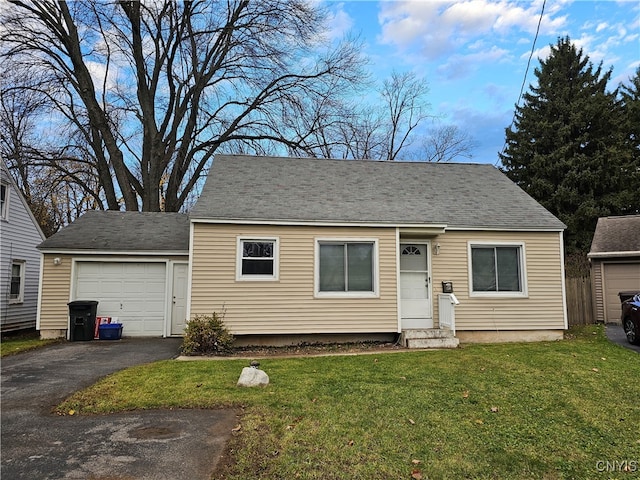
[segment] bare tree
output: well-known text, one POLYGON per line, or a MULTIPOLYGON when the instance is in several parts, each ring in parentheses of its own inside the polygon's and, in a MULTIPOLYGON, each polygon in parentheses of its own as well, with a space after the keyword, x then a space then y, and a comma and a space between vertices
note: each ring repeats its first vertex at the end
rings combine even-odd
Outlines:
POLYGON ((88 162, 69 157, 56 146, 47 142, 37 127, 37 122, 43 115, 47 102, 33 90, 23 91, 8 89, 0 93, 0 157, 5 160, 12 176, 25 197, 30 208, 45 234, 49 236, 54 233, 62 226, 72 221, 88 209, 102 208, 101 191, 98 180, 87 166, 88 162))
MULTIPOLYGON (((334 48, 323 42, 324 12, 314 3, 301 0, 222 1, 152 2, 123 1, 111 4, 95 0, 80 2, 41 0, 10 0, 3 12, 4 37, 1 52, 5 68, 20 69, 39 81, 35 84, 11 86, 41 93, 57 113, 55 118, 65 130, 61 143, 75 160, 88 161, 93 175, 99 179, 101 197, 109 209, 177 211, 185 205, 217 150, 258 152, 281 147, 296 149, 308 145, 322 125, 311 122, 303 132, 282 127, 304 102, 328 102, 361 79, 359 49, 349 40, 334 48)), ((54 165, 64 172, 66 160, 59 158, 54 165)))
POLYGON ((362 103, 339 101, 335 99, 322 99, 322 104, 309 104, 298 111, 294 122, 288 125, 289 129, 298 132, 311 132, 303 141, 288 153, 333 158, 361 158, 392 161, 401 159, 422 160, 437 162, 451 161, 461 157, 470 157, 475 144, 469 135, 450 125, 440 126, 440 118, 431 114, 427 96, 429 91, 426 81, 410 72, 400 73, 395 72, 381 84, 377 97, 372 99, 373 106, 366 102, 362 103), (432 128, 427 125, 429 119, 433 122, 432 128))
POLYGON ((472 152, 476 145, 476 143, 468 133, 459 131, 461 130, 455 125, 440 125, 436 124, 433 128, 429 130, 423 141, 423 150, 425 153, 425 159, 430 162, 448 162, 460 157, 468 158, 472 158, 472 152))

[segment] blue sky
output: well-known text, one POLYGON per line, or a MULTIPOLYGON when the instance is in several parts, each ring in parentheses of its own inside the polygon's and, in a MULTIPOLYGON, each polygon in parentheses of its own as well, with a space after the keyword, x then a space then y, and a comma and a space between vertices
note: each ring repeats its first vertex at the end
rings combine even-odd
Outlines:
MULTIPOLYGON (((515 1, 503 0, 414 0, 410 1, 331 1, 327 3, 333 14, 332 26, 336 35, 350 31, 360 35, 365 43, 365 52, 371 60, 370 69, 383 79, 392 71, 413 71, 427 81, 430 89, 429 100, 434 114, 444 115, 446 123, 455 124, 473 137, 477 145, 473 153, 472 162, 495 163, 504 144, 504 130, 511 122, 531 51, 544 0, 515 1)), ((556 44, 558 37, 568 35, 596 65, 602 60, 604 68, 613 67, 612 88, 631 77, 640 63, 640 1, 547 0, 531 65, 526 78, 525 92, 535 79, 534 70, 539 64, 538 58, 546 58, 550 44, 556 44)))

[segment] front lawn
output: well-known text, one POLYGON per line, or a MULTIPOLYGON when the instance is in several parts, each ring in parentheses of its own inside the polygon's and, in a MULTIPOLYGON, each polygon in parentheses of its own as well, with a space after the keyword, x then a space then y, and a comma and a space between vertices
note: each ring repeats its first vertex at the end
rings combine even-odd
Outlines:
POLYGON ((44 347, 62 341, 57 339, 41 340, 37 332, 30 332, 28 333, 8 334, 2 337, 0 344, 0 357, 4 357, 10 355, 44 347))
POLYGON ((634 352, 608 343, 601 327, 590 327, 567 341, 547 343, 466 346, 458 350, 261 360, 261 366, 270 376, 271 384, 265 389, 239 389, 234 385, 246 361, 230 360, 183 362, 173 360, 137 367, 112 375, 85 391, 76 394, 59 407, 59 412, 100 413, 131 409, 166 408, 217 408, 231 405, 244 412, 229 447, 230 458, 215 477, 227 479, 428 479, 637 478, 640 466, 640 357, 634 352))

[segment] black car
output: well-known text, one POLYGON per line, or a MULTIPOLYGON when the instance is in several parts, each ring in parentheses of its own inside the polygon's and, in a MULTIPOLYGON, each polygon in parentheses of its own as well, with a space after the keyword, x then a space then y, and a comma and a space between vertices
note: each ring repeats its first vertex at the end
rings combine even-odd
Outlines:
POLYGON ((640 345, 640 294, 636 294, 622 302, 622 313, 621 318, 623 327, 628 340, 631 344, 640 345))

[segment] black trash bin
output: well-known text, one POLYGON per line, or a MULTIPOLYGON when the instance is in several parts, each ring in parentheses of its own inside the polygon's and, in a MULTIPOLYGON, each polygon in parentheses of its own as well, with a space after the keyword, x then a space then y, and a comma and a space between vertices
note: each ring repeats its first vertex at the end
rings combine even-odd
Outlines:
POLYGON ((94 339, 96 318, 98 301, 84 301, 81 300, 68 303, 70 320, 69 331, 69 341, 88 341, 94 339))
POLYGON ((640 291, 634 290, 636 291, 622 291, 617 294, 620 298, 620 302, 623 303, 627 300, 631 299, 632 298, 636 295, 640 295, 640 291))

